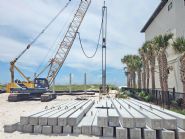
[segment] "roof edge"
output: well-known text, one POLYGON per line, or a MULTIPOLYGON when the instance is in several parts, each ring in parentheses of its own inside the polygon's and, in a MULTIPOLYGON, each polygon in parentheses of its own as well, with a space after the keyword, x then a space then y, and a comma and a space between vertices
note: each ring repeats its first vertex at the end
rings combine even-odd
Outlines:
POLYGON ((168 1, 169 0, 162 0, 161 2, 155 10, 151 17, 149 19, 140 32, 143 33, 144 33, 153 21, 164 7, 168 1))

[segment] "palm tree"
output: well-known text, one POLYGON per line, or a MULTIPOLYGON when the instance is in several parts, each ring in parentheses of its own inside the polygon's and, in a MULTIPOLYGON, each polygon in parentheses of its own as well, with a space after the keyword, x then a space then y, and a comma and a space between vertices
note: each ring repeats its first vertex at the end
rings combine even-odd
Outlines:
POLYGON ((147 49, 147 55, 150 65, 151 79, 152 90, 156 89, 155 88, 155 67, 156 53, 156 49, 157 51, 155 44, 154 46, 154 42, 153 41, 149 41, 148 43, 147 41, 147 47, 146 45, 147 49))
POLYGON ((143 88, 146 89, 146 88, 149 89, 149 81, 150 77, 149 70, 149 61, 147 49, 149 43, 147 40, 139 50, 139 52, 141 56, 143 65, 143 74, 142 72, 143 78, 142 76, 143 82, 143 88))
MULTIPOLYGON (((136 55, 127 55, 121 60, 122 62, 122 63, 127 65, 127 86, 129 87, 136 88, 136 72, 140 73, 142 64, 141 61, 140 57, 136 55)), ((141 77, 140 75, 142 74, 138 74, 138 87, 142 88, 141 87, 140 82, 141 81, 141 77)))
POLYGON ((146 70, 146 88, 149 89, 149 85, 150 75, 149 71, 150 73, 149 66, 149 62, 148 49, 149 44, 150 46, 150 41, 147 41, 143 44, 142 49, 144 54, 145 60, 145 64, 146 68, 145 66, 146 70))
POLYGON ((132 87, 131 80, 131 76, 130 67, 128 66, 129 64, 129 60, 130 62, 131 55, 126 55, 126 57, 125 55, 123 59, 121 59, 121 61, 124 65, 125 63, 127 67, 124 68, 125 71, 127 68, 127 72, 126 70, 125 73, 127 76, 127 87, 130 88, 132 87))
POLYGON ((183 37, 179 37, 181 38, 177 38, 173 43, 173 45, 172 45, 176 53, 181 54, 180 61, 181 65, 180 70, 181 76, 181 80, 183 84, 183 91, 185 94, 185 38, 183 37))
POLYGON ((135 55, 135 59, 134 57, 136 65, 136 69, 138 77, 138 88, 141 89, 141 74, 142 62, 140 56, 135 55))
POLYGON ((127 78, 127 87, 130 88, 130 73, 128 71, 128 67, 124 67, 125 74, 127 78))
POLYGON ((173 35, 174 34, 166 34, 164 35, 160 35, 154 38, 154 42, 158 51, 157 50, 158 54, 158 58, 159 70, 159 75, 161 86, 162 91, 167 92, 168 90, 168 77, 169 71, 167 58, 166 53, 166 49, 168 48, 169 44, 169 40, 172 39, 173 35))
POLYGON ((141 57, 143 67, 142 78, 142 88, 145 89, 146 87, 146 64, 144 52, 142 48, 140 48, 139 51, 139 53, 141 57))

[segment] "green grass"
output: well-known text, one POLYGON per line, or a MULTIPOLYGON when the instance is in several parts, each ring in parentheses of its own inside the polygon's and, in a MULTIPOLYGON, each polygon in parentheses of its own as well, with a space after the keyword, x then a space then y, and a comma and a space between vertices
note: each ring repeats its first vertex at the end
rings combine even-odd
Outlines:
POLYGON ((2 85, 0 85, 0 89, 3 89, 5 87, 2 85))
MULTIPOLYGON (((55 88, 56 91, 68 91, 69 89, 69 85, 56 85, 55 88)), ((92 84, 90 85, 86 85, 86 89, 89 90, 94 90, 99 91, 99 86, 101 85, 96 84, 92 84)), ((72 85, 71 88, 72 91, 84 90, 85 88, 85 86, 83 85, 72 85)), ((117 89, 117 87, 113 85, 109 85, 109 86, 112 90, 117 89)))
POLYGON ((180 110, 182 109, 178 109, 173 108, 170 110, 184 115, 185 115, 185 110, 184 109, 180 110))

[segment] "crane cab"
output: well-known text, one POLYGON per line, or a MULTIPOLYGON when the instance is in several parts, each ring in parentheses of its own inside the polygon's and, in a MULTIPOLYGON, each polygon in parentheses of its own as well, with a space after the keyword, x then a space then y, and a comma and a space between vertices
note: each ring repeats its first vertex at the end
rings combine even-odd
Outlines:
POLYGON ((34 84, 35 88, 40 88, 49 89, 49 83, 47 79, 45 78, 35 78, 34 80, 34 84))

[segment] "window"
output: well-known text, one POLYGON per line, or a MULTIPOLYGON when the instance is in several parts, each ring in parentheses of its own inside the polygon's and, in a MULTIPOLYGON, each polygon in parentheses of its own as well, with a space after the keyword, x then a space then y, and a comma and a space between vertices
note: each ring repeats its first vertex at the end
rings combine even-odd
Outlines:
MULTIPOLYGON (((172 1, 168 6, 168 11, 170 11, 172 9, 173 5, 172 1)), ((185 1, 185 0, 184 0, 184 1, 185 1)))

